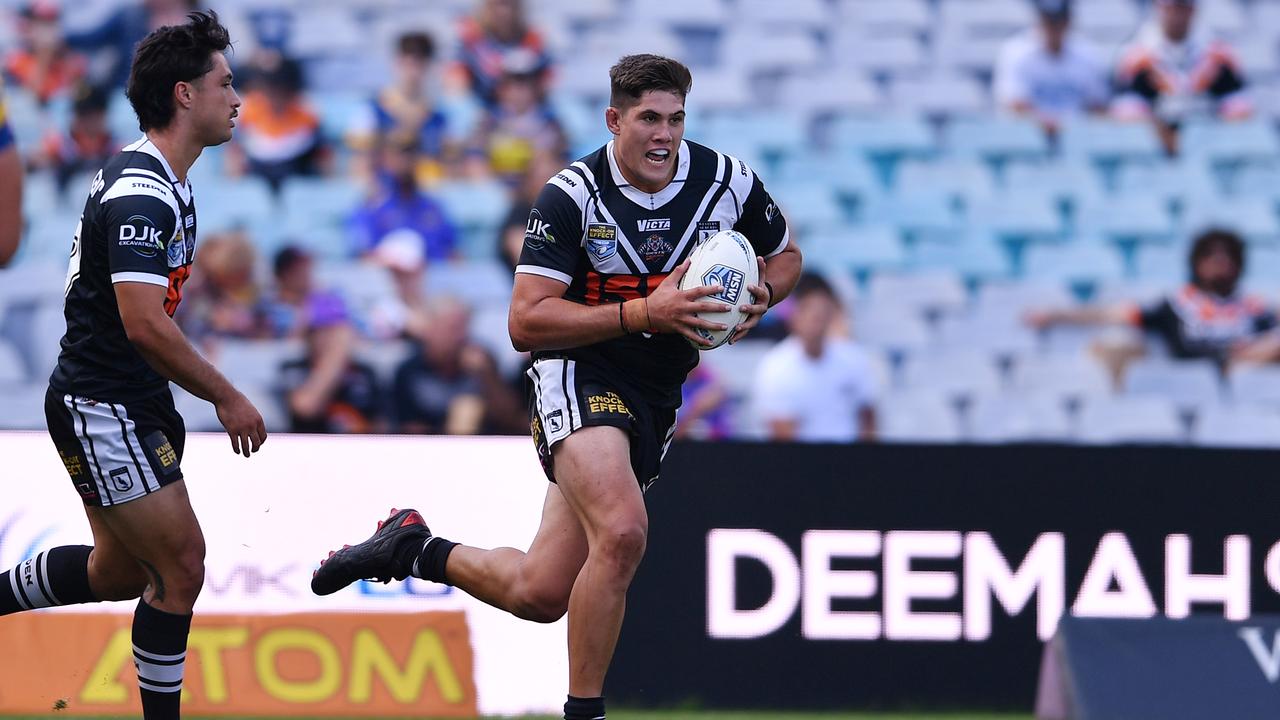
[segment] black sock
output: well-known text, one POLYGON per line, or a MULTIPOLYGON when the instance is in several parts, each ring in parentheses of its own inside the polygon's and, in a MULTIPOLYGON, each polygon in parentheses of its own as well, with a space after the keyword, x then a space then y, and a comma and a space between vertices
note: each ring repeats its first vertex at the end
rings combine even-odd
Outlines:
POLYGON ((97 601, 89 586, 87 565, 92 546, 61 546, 42 552, 0 575, 0 616, 31 609, 93 602, 97 601))
POLYGON ((188 637, 192 618, 191 614, 179 615, 157 610, 141 600, 135 612, 132 633, 134 657, 143 707, 144 720, 178 720, 180 716, 180 701, 188 637))
POLYGON ((433 535, 425 541, 422 546, 416 549, 410 547, 406 549, 406 553, 411 553, 412 561, 410 574, 415 577, 438 583, 447 583, 445 572, 448 556, 458 544, 433 535))
POLYGON ((564 707, 564 720, 605 720, 605 706, 603 697, 585 698, 580 698, 569 695, 564 707))

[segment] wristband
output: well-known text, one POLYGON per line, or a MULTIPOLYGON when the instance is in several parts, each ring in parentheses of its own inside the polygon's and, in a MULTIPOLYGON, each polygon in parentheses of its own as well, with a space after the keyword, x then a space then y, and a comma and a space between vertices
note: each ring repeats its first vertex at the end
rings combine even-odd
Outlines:
POLYGON ((766 302, 766 307, 772 307, 772 303, 774 296, 774 290, 771 284, 767 280, 763 284, 768 291, 769 296, 766 302))

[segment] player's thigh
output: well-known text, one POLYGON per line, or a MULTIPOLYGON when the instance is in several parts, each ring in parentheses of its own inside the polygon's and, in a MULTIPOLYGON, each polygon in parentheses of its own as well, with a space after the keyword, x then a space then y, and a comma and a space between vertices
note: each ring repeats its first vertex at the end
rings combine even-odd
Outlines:
POLYGON ((597 537, 604 533, 631 532, 647 533, 647 517, 642 494, 631 463, 631 438, 623 429, 613 426, 601 425, 581 428, 559 442, 553 447, 556 480, 567 502, 577 515, 589 537, 597 537))
POLYGON ((205 541, 198 521, 192 508, 184 481, 180 480, 133 501, 100 509, 99 513, 105 524, 132 556, 168 579, 197 581, 202 577, 205 552, 205 541))
POLYGON ((146 573, 130 550, 111 528, 100 507, 87 506, 85 510, 93 537, 94 547, 89 559, 89 573, 91 586, 101 599, 114 599, 101 597, 103 593, 114 596, 130 597, 144 588, 148 580, 146 573))
POLYGON ((550 592, 560 590, 567 594, 586 559, 588 551, 587 537, 580 521, 557 485, 549 482, 539 528, 527 552, 522 569, 522 579, 537 588, 550 592))

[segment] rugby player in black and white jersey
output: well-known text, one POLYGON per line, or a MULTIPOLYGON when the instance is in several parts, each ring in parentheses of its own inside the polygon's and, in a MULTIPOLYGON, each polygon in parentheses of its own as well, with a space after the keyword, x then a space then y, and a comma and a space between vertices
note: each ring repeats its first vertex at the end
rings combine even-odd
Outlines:
POLYGON ((533 351, 533 437, 549 481, 540 528, 527 553, 511 548, 484 550, 456 544, 430 534, 416 510, 394 511, 369 540, 331 555, 317 572, 312 589, 325 595, 361 578, 402 579, 410 575, 457 586, 477 598, 526 619, 550 623, 568 612, 569 692, 564 718, 574 720, 604 718, 603 685, 623 618, 625 595, 646 546, 648 519, 642 493, 658 476, 661 460, 674 432, 681 385, 699 358, 689 341, 705 344, 696 329, 723 329, 694 315, 718 307, 705 297, 720 290, 717 286, 678 290, 690 252, 700 239, 730 228, 743 232, 759 254, 760 285, 749 287, 748 320, 734 336, 735 342, 755 326, 768 307, 790 293, 801 271, 801 254, 790 240, 786 223, 755 173, 742 161, 684 139, 684 101, 692 82, 686 66, 653 54, 623 57, 611 70, 611 101, 604 118, 615 140, 550 178, 532 210, 514 287, 508 326, 516 349, 533 351))
POLYGON ((229 46, 229 35, 214 13, 194 13, 184 25, 160 27, 138 45, 126 91, 144 135, 112 158, 93 180, 74 239, 65 290, 66 332, 44 402, 49 433, 84 504, 95 545, 63 546, 41 552, 0 576, 0 615, 49 606, 139 598, 132 626, 133 651, 145 720, 177 719, 192 608, 203 583, 205 543, 180 471, 186 432, 167 383, 171 380, 214 405, 235 452, 248 456, 264 443, 267 433, 258 410, 194 349, 172 321, 194 258, 197 226, 188 172, 204 148, 229 141, 240 102, 224 52, 229 46))

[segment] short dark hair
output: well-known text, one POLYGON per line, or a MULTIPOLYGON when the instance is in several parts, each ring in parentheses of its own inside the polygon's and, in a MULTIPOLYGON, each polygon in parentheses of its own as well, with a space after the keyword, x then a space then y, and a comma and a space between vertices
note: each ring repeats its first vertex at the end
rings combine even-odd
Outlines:
POLYGON ((668 91, 680 95, 683 100, 691 89, 692 80, 689 68, 677 60, 650 54, 637 54, 622 57, 610 70, 610 105, 624 110, 636 104, 644 93, 650 91, 668 91))
POLYGON ((818 274, 810 272, 803 272, 799 278, 790 296, 798 300, 810 295, 821 294, 838 302, 837 296, 831 285, 825 278, 818 274))
POLYGON ((421 31, 410 31, 398 36, 396 47, 399 54, 412 56, 422 60, 432 60, 435 55, 435 43, 431 36, 421 31))
POLYGON ((189 13, 187 24, 160 27, 140 42, 136 49, 127 84, 126 94, 139 120, 139 126, 142 131, 165 128, 170 124, 176 111, 173 95, 174 85, 179 82, 192 82, 211 70, 214 66, 212 53, 225 51, 230 45, 229 32, 219 23, 217 13, 210 11, 189 13))
POLYGON ((1189 274, 1193 284, 1199 283, 1196 274, 1196 265, 1205 257, 1220 249, 1226 252, 1236 265, 1241 275, 1245 268, 1245 243, 1239 234, 1231 230, 1216 227, 1206 229, 1197 235, 1193 241, 1189 257, 1189 274))
POLYGON ((278 279, 299 265, 312 259, 310 253, 298 245, 289 244, 285 246, 276 253, 273 259, 273 275, 278 279))

